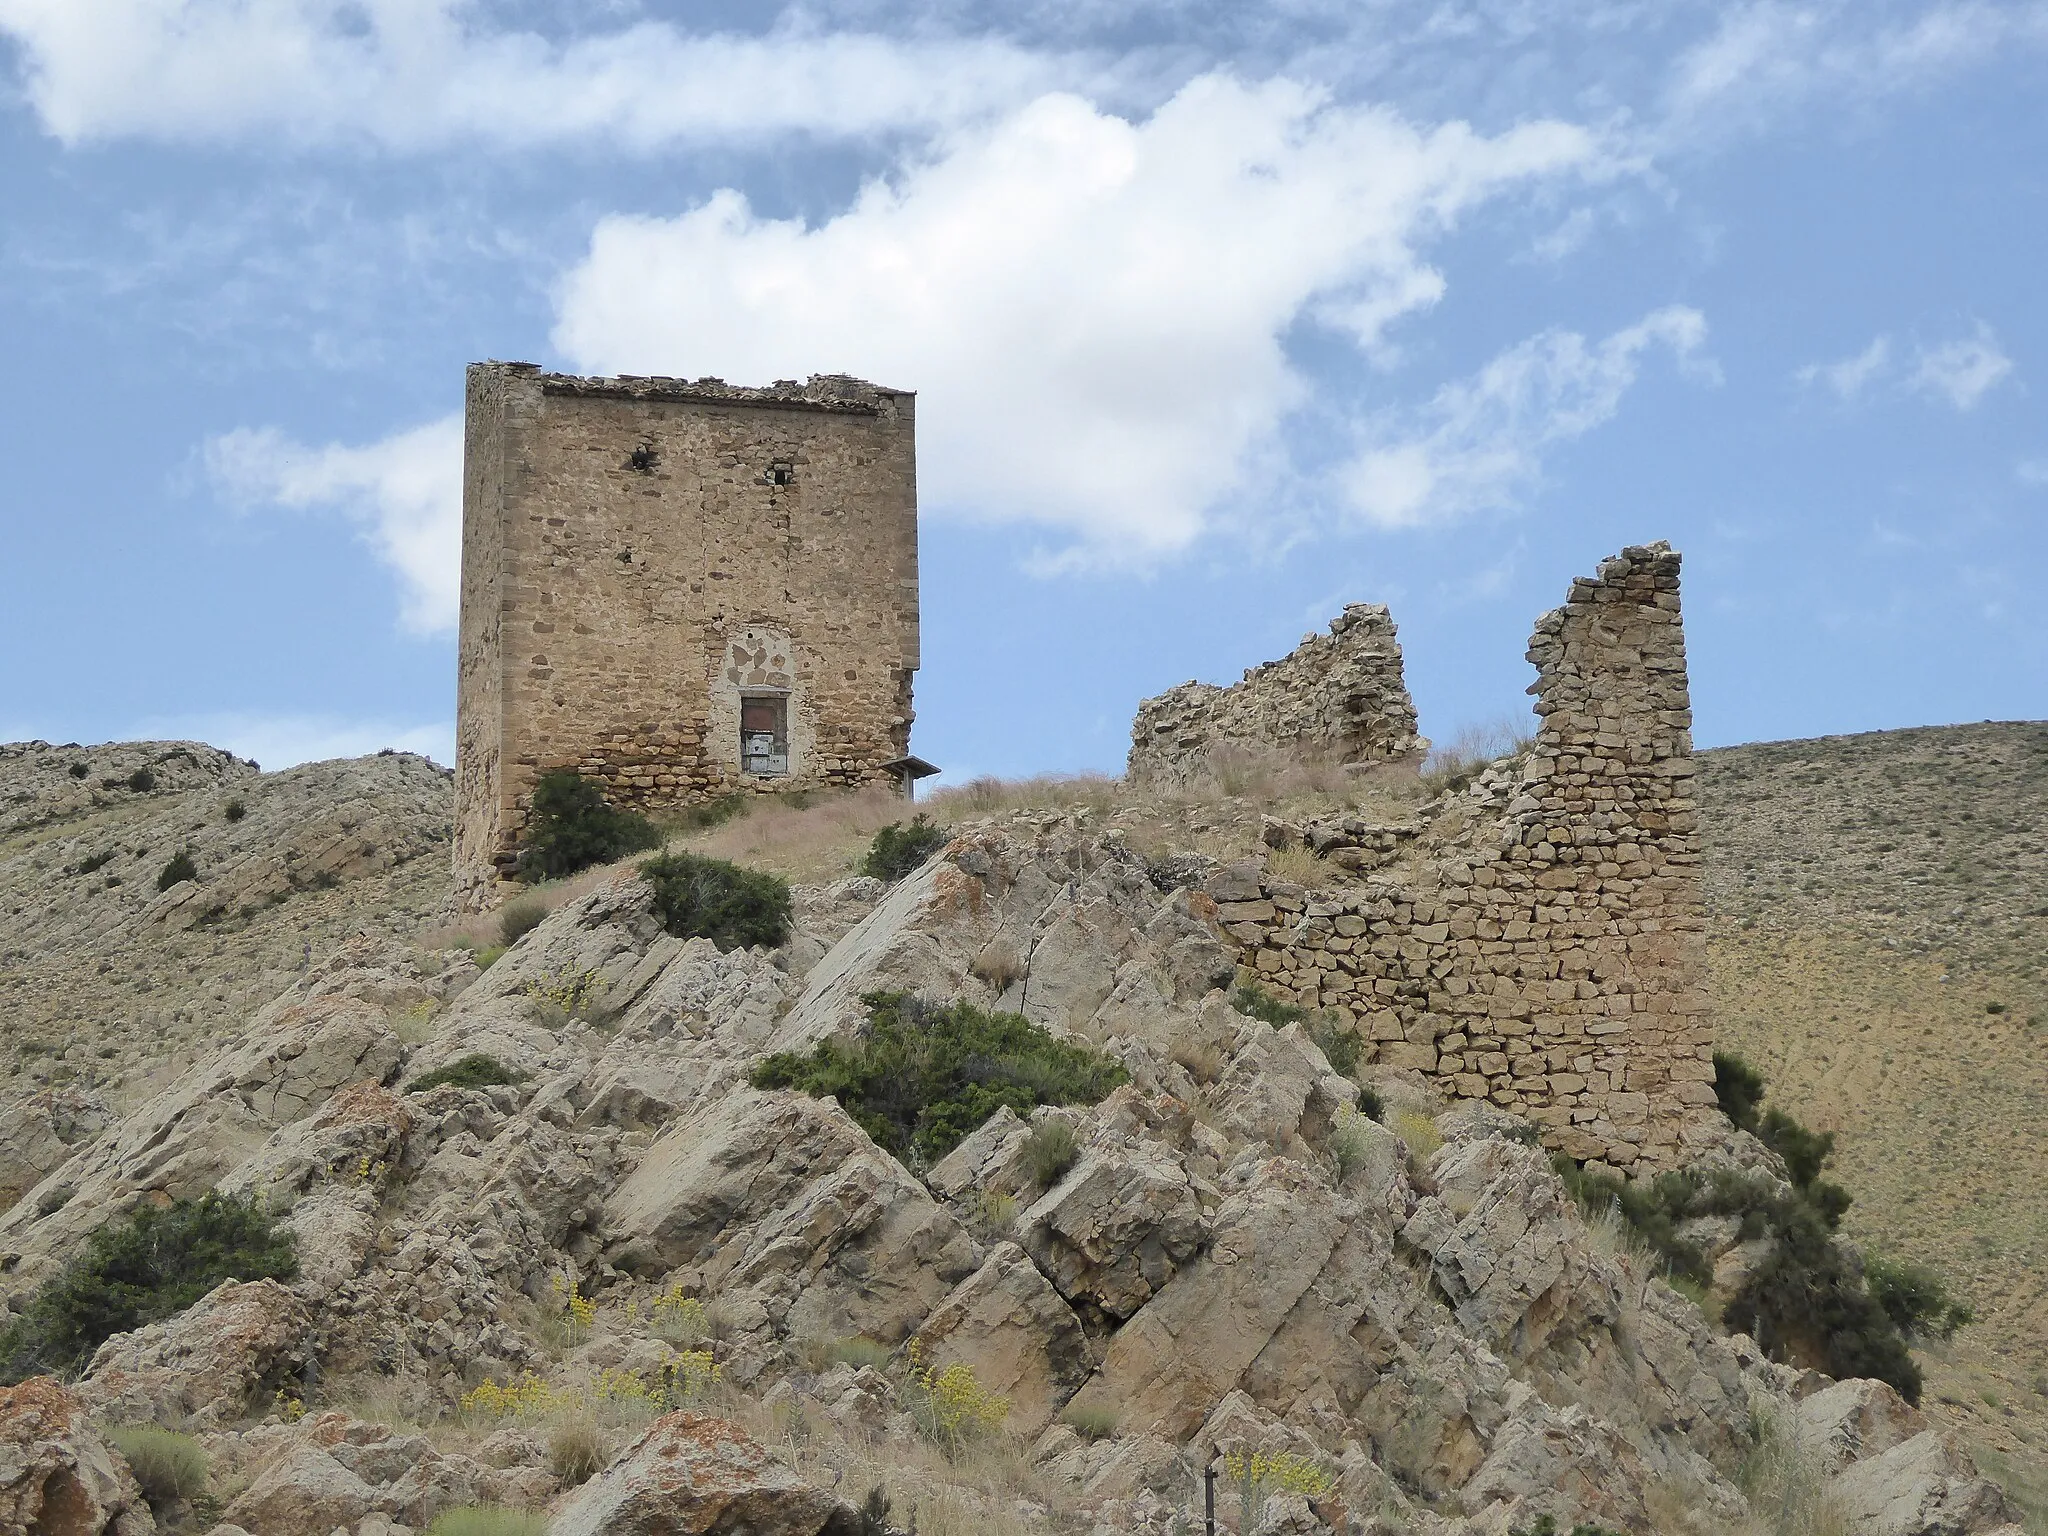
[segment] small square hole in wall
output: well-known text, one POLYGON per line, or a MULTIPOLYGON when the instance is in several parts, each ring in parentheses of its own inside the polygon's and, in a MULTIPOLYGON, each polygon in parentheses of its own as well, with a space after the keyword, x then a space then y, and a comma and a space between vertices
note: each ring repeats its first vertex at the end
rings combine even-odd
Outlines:
POLYGON ((787 731, 788 701, 784 695, 752 694, 742 696, 740 728, 742 770, 749 775, 782 776, 789 772, 787 731))
POLYGON ((659 456, 651 442, 643 442, 628 455, 626 463, 628 468, 644 474, 651 473, 659 464, 659 456))
POLYGON ((794 483, 795 474, 793 462, 778 459, 770 464, 765 477, 767 483, 777 486, 787 486, 794 483))

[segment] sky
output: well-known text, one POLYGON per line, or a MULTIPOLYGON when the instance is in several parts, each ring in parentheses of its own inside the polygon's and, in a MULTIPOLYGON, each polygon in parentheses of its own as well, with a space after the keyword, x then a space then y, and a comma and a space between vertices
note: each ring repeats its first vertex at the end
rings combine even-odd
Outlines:
POLYGON ((463 367, 478 358, 749 383, 839 371, 918 391, 923 635, 913 750, 962 778, 1120 768, 1136 701, 1192 677, 1227 683, 1361 600, 1392 605, 1426 735, 1526 719, 1530 626, 1608 553, 1662 537, 1679 549, 1699 745, 2048 714, 2048 283, 2048 3, 1623 0, 863 0, 804 6, 541 0, 0 0, 0 739, 200 738, 275 766, 389 746, 452 759, 463 367))

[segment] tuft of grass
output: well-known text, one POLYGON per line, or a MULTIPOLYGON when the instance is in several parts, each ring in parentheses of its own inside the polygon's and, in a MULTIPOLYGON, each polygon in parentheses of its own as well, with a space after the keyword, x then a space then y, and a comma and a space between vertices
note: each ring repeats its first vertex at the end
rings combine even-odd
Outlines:
POLYGON ((1476 779, 1483 770, 1498 760, 1525 752, 1535 743, 1527 722, 1519 717, 1503 717, 1489 722, 1461 727, 1448 742, 1433 746, 1419 770, 1419 782, 1425 798, 1462 789, 1476 779))
POLYGON ((538 926, 548 915, 548 903, 536 896, 524 896, 506 903, 499 913, 499 932, 505 946, 509 947, 517 943, 520 938, 538 926))
POLYGON ((449 1085, 466 1089, 478 1089, 502 1085, 516 1086, 529 1080, 530 1074, 507 1066, 491 1055, 479 1052, 470 1054, 422 1076, 408 1086, 407 1093, 421 1093, 440 1086, 449 1085))
POLYGON ((1297 845, 1273 851, 1267 858, 1267 872, 1272 879, 1312 889, 1323 889, 1335 883, 1339 873, 1338 868, 1305 847, 1297 845))
POLYGON ((602 1471, 607 1461, 603 1439, 596 1425, 587 1418, 578 1416, 566 1419, 554 1425, 549 1434, 548 1449, 548 1467, 565 1487, 577 1487, 602 1471))
POLYGON ((1427 1161, 1443 1144, 1443 1136, 1432 1118, 1418 1111, 1404 1110, 1396 1112, 1387 1124, 1399 1136, 1410 1152, 1418 1161, 1427 1161))
POLYGON ((181 1501, 189 1501, 206 1489, 210 1466, 204 1449, 194 1437, 152 1424, 118 1425, 109 1430, 107 1437, 128 1464, 153 1511, 162 1511, 181 1501))
POLYGON ((1316 1020, 1309 1028, 1310 1038, 1324 1054, 1332 1069, 1340 1075, 1349 1078, 1355 1073, 1364 1052, 1364 1042, 1354 1029, 1345 1027, 1335 1019, 1326 1016, 1316 1020))
POLYGON ((1026 1164, 1035 1183, 1047 1190, 1058 1183, 1079 1159, 1080 1151, 1077 1135, 1071 1123, 1063 1119, 1047 1118, 1033 1127, 1026 1141, 1024 1151, 1026 1164))
POLYGON ((825 1353, 828 1364, 843 1364, 857 1368, 870 1368, 878 1371, 885 1370, 893 1357, 893 1351, 887 1344, 862 1336, 848 1336, 834 1341, 825 1353))
POLYGON ((1337 1163, 1339 1180, 1344 1181, 1365 1164, 1373 1145, 1373 1135, 1364 1128, 1367 1117, 1355 1108, 1339 1111, 1329 1139, 1330 1150, 1337 1163))
POLYGON ((472 951, 472 957, 479 970, 486 970, 507 952, 508 947, 503 945, 487 945, 472 951))
POLYGON ((1230 1004, 1240 1013, 1279 1028, 1291 1023, 1306 1022, 1310 1016, 1306 1009, 1283 1001, 1256 983, 1242 980, 1229 993, 1230 1004))
POLYGON ((211 1190, 197 1199, 177 1200, 166 1206, 145 1205, 96 1229, 79 1255, 40 1288, 24 1312, 0 1335, 0 1382, 13 1383, 32 1375, 80 1370, 105 1339, 172 1316, 188 1307, 225 1280, 292 1279, 298 1272, 292 1232, 277 1227, 251 1196, 227 1196, 211 1190))
POLYGON ((938 1160, 1005 1104, 1022 1116, 1040 1105, 1096 1102, 1128 1078, 1121 1065, 1084 1046, 1063 1042, 1017 1014, 986 1012, 963 1001, 937 1008, 907 993, 871 993, 862 998, 871 1015, 862 1035, 851 1041, 826 1040, 808 1054, 778 1053, 756 1066, 750 1079, 757 1088, 795 1088, 817 1097, 833 1096, 878 1144, 900 1158, 938 1160))
POLYGON ((160 892, 166 891, 172 886, 184 881, 196 880, 198 872, 196 864, 188 850, 181 850, 166 863, 156 879, 156 889, 160 892))
POLYGON ((541 775, 532 793, 524 847, 517 866, 522 877, 562 878, 594 865, 613 862, 630 854, 660 845, 659 833, 646 818, 610 805, 601 788, 570 769, 557 769, 541 775))
POLYGON ((1111 1408, 1070 1406, 1061 1415, 1061 1421, 1085 1439, 1094 1442, 1112 1438, 1118 1428, 1118 1416, 1111 1408))
POLYGON ((443 1511, 427 1526, 427 1536, 546 1536, 549 1523, 546 1514, 498 1506, 476 1505, 443 1511))
POLYGON ((654 888, 656 906, 667 932, 679 938, 707 937, 722 951, 761 945, 772 947, 782 944, 790 931, 792 902, 788 883, 777 876, 691 853, 668 853, 641 863, 640 873, 654 888))
POLYGON ((860 866, 862 873, 892 883, 914 872, 945 846, 951 835, 946 829, 931 822, 921 811, 907 823, 891 823, 877 831, 860 866))

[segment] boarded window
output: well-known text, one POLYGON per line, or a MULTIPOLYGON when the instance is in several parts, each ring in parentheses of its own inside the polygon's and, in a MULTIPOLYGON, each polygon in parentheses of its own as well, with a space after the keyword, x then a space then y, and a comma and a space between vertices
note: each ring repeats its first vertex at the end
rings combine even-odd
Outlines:
POLYGON ((789 773, 787 730, 787 698, 779 695, 745 695, 741 701, 741 761, 743 772, 773 777, 789 773))

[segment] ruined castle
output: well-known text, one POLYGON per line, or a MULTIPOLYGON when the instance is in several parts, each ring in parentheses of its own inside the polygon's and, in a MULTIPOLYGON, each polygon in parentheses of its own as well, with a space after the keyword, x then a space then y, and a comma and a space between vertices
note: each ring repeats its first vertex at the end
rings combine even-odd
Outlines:
MULTIPOLYGON (((1330 1013, 1365 1039, 1367 1059, 1424 1073, 1450 1097, 1490 1100, 1537 1123, 1551 1148, 1618 1168, 1677 1164, 1686 1124, 1714 1102, 1685 653, 1679 598, 1680 556, 1662 543, 1628 548, 1573 584, 1565 604, 1538 620, 1528 651, 1539 725, 1532 746, 1402 822, 1375 826, 1353 816, 1299 826, 1268 820, 1269 844, 1304 843, 1348 876, 1315 890, 1275 877, 1258 860, 1225 867, 1207 885, 1244 967, 1281 998, 1330 1013)), ((1253 670, 1231 689, 1186 685, 1140 706, 1128 771, 1140 781, 1184 779, 1217 750, 1256 747, 1318 751, 1347 762, 1405 765, 1418 742, 1392 626, 1383 608, 1356 606, 1288 658, 1253 670)))
POLYGON ((566 767, 599 784, 614 803, 650 812, 733 793, 909 783, 929 768, 908 754, 919 629, 913 394, 834 374, 746 389, 714 379, 572 378, 516 362, 472 365, 467 382, 457 755, 457 887, 468 906, 487 905, 516 864, 532 789, 541 773, 566 767))

